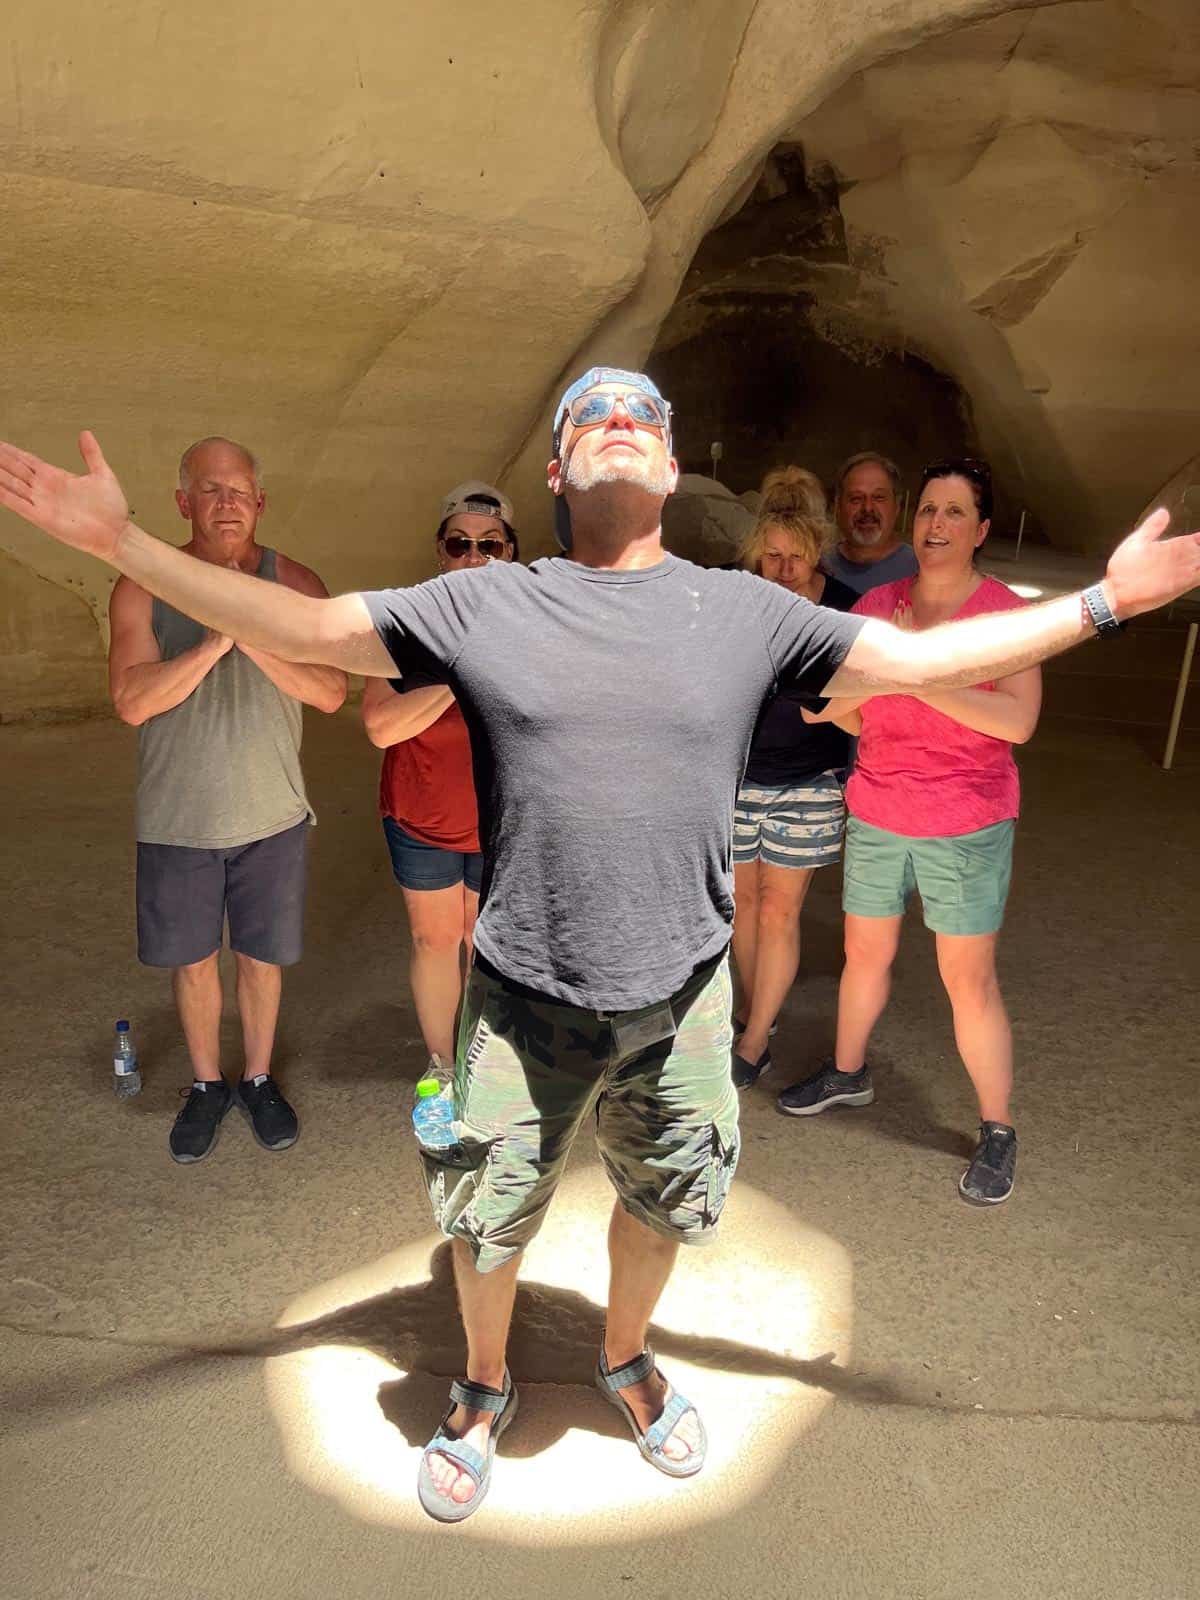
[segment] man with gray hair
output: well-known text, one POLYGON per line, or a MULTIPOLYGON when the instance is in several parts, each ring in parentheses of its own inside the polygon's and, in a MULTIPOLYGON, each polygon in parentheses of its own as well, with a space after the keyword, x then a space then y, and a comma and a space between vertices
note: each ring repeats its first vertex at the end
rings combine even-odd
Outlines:
MULTIPOLYGON (((170 1155, 181 1164, 200 1160, 213 1148, 223 1116, 234 1103, 246 1114, 258 1143, 271 1151, 289 1148, 298 1138, 298 1120, 269 1073, 281 992, 281 969, 301 957, 308 825, 314 820, 299 764, 303 702, 332 713, 346 698, 347 675, 336 667, 298 665, 203 626, 123 576, 110 597, 109 689, 119 718, 140 730, 136 809, 138 954, 144 964, 168 968, 195 1080, 168 1138, 170 1155), (226 916, 237 967, 237 995, 245 1048, 245 1071, 236 1091, 225 1084, 218 1059, 222 996, 218 962, 226 916)), ((258 462, 246 447, 216 436, 194 443, 181 458, 176 503, 192 530, 184 551, 198 561, 231 568, 316 598, 328 595, 315 573, 255 541, 265 502, 258 462)))
POLYGON ((839 545, 827 554, 822 564, 825 571, 861 595, 870 589, 916 574, 917 563, 911 546, 895 533, 900 507, 900 472, 891 459, 870 450, 853 455, 843 464, 835 480, 834 513, 840 535, 839 545))

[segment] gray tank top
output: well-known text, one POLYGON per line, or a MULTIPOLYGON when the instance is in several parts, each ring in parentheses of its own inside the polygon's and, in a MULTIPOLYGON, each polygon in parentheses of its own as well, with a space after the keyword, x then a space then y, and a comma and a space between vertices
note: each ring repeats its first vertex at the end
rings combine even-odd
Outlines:
MULTIPOLYGON (((299 758, 302 732, 302 702, 281 692, 251 660, 235 647, 220 659, 185 700, 171 710, 150 718, 139 730, 139 765, 136 807, 136 836, 139 841, 213 849, 234 847, 272 836, 314 816, 306 795, 299 758)), ((206 628, 155 597, 151 624, 164 661, 200 644, 206 628)), ((268 582, 276 582, 276 552, 265 547, 257 576, 268 582)))

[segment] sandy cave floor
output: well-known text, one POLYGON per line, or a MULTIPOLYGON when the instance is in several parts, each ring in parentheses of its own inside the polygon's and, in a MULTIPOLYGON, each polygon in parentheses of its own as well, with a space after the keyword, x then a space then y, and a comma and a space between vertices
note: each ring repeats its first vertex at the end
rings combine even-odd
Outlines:
MULTIPOLYGON (((461 1530, 437 1529, 411 1494, 419 1446, 435 1427, 460 1353, 444 1252, 429 1227, 407 1131, 407 1087, 420 1058, 405 984, 405 928, 374 818, 375 756, 349 714, 307 725, 306 768, 317 809, 307 959, 288 981, 277 1069, 304 1122, 297 1148, 271 1157, 232 1116, 211 1159, 187 1170, 168 1161, 165 1136, 188 1075, 163 976, 135 964, 130 811, 134 735, 112 722, 1 730, 8 1052, 3 1143, 2 1396, 0 1590, 7 1600, 411 1594, 516 1596, 566 1582, 587 1595, 658 1594, 701 1581, 707 1594, 960 1597, 963 1593, 1166 1600, 1198 1589, 1196 1168, 1200 751, 1193 737, 1165 776, 1135 734, 1047 724, 1022 760, 1027 798, 1002 966, 1018 1044, 1020 1168, 1014 1200, 994 1213, 968 1209, 954 1192, 975 1125, 924 929, 908 928, 876 1054, 877 1104, 799 1124, 774 1112, 773 1094, 828 1047, 838 964, 838 886, 827 874, 809 900, 805 971, 780 1024, 774 1074, 744 1099, 745 1154, 719 1246, 685 1256, 658 1317, 661 1360, 703 1408, 713 1442, 709 1470, 692 1484, 671 1484, 648 1468, 589 1384, 602 1320, 604 1182, 588 1139, 527 1265, 511 1359, 523 1411, 504 1443, 489 1504, 461 1530), (113 1018, 131 1016, 147 1083, 137 1101, 115 1102, 106 1065, 113 1018)), ((232 1010, 226 1070, 241 1070, 232 1010)))

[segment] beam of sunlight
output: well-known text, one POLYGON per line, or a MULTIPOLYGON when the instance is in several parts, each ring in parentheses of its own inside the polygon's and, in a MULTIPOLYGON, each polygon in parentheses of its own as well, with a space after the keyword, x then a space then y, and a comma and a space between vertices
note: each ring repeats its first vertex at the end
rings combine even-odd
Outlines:
MULTIPOLYGON (((733 1512, 778 1470, 837 1390, 853 1386, 845 1370, 852 1330, 852 1268, 844 1248, 747 1183, 735 1184, 719 1237, 709 1248, 685 1250, 656 1314, 651 1338, 661 1367, 702 1413, 709 1435, 709 1457, 702 1475, 682 1482, 669 1479, 642 1461, 622 1420, 591 1386, 607 1288, 606 1221, 613 1193, 596 1161, 567 1174, 542 1233, 526 1253, 509 1361, 520 1392, 520 1413, 501 1443, 487 1505, 459 1533, 539 1546, 626 1539, 733 1512)), ((334 1498, 352 1517, 398 1527, 431 1528, 414 1495, 420 1451, 436 1428, 462 1356, 445 1243, 431 1232, 421 1240, 309 1291, 289 1306, 277 1326, 292 1330, 296 1347, 266 1360, 266 1391, 292 1473, 316 1492, 334 1498)))

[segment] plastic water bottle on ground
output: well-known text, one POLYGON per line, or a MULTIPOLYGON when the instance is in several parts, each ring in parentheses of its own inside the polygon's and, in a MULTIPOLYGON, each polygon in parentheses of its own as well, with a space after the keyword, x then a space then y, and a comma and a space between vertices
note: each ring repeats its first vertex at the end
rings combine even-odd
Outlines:
POLYGON ((427 1073, 416 1083, 413 1108, 413 1127, 416 1138, 424 1153, 444 1165, 467 1166, 466 1154, 459 1140, 459 1129, 454 1118, 452 1075, 436 1057, 431 1059, 427 1073))
POLYGON ((130 1033, 130 1025, 126 1019, 116 1021, 113 1055, 114 1089, 118 1098, 130 1097, 140 1092, 142 1084, 136 1053, 130 1033))

